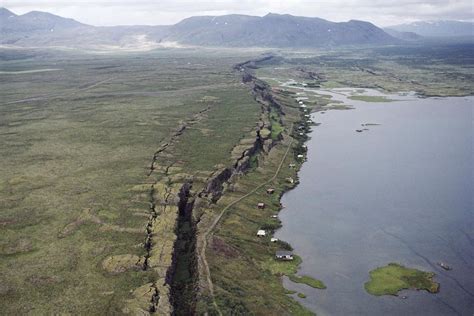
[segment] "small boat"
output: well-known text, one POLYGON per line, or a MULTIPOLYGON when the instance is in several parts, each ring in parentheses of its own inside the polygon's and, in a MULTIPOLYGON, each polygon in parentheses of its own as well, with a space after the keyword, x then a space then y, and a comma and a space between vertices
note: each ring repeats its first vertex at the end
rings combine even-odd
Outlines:
POLYGON ((443 262, 439 262, 438 265, 445 270, 447 270, 448 271, 453 269, 447 264, 443 262))
POLYGON ((363 131, 364 130, 358 129, 357 128, 356 132, 360 132, 359 133, 363 131))

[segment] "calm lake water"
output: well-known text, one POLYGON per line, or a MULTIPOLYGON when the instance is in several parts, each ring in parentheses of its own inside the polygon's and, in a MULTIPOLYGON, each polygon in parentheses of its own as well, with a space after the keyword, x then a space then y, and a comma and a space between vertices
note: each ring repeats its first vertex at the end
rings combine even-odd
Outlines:
POLYGON ((328 93, 356 108, 352 110, 335 110, 313 114, 313 120, 322 124, 314 128, 308 143, 308 157, 299 174, 300 182, 297 188, 285 194, 282 200, 284 207, 280 215, 284 227, 276 233, 278 238, 288 241, 303 259, 300 274, 313 276, 324 281, 328 289, 319 290, 285 280, 285 287, 306 293, 307 299, 297 299, 304 305, 321 315, 474 315, 474 220, 473 117, 474 97, 420 99, 412 96, 393 96, 400 101, 385 103, 372 103, 349 100, 335 89, 328 93), (372 296, 364 291, 364 284, 369 278, 369 270, 395 261, 407 266, 437 273, 435 280, 441 284, 440 293, 434 295, 424 291, 402 291, 409 298, 372 296), (362 133, 355 132, 363 123, 378 123, 362 133), (446 262, 453 268, 446 272, 436 264, 441 261, 446 262))

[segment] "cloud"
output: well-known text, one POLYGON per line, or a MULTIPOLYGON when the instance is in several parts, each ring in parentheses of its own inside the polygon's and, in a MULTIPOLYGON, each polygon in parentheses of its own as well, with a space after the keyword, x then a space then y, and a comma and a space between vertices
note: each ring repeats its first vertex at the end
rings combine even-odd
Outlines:
POLYGON ((454 19, 461 20, 473 20, 473 5, 471 0, 431 0, 427 1, 407 0, 288 0, 221 0, 211 1, 189 0, 165 0, 153 1, 138 0, 134 1, 116 0, 58 0, 54 1, 42 0, 27 1, 23 0, 2 0, 2 5, 20 14, 33 10, 47 11, 56 14, 77 19, 82 22, 95 25, 140 24, 156 25, 161 24, 173 24, 184 18, 195 15, 218 15, 234 13, 240 14, 263 15, 269 12, 319 17, 335 21, 346 21, 351 19, 366 20, 382 26, 420 20, 454 19))

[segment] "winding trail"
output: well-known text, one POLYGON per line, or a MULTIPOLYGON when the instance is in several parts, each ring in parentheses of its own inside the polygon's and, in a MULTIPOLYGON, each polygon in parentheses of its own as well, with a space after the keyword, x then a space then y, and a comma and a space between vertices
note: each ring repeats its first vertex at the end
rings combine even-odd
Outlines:
MULTIPOLYGON (((249 192, 237 199, 232 202, 222 209, 221 213, 217 216, 208 229, 204 235, 203 245, 200 254, 201 259, 206 271, 206 277, 213 303, 219 315, 223 315, 215 299, 213 282, 212 282, 209 265, 206 258, 206 251, 209 237, 212 235, 213 231, 222 218, 226 211, 241 201, 253 194, 257 191, 263 187, 276 179, 290 150, 293 143, 293 139, 290 139, 287 149, 284 155, 281 160, 279 165, 273 176, 268 180, 259 185, 249 192)), ((293 129, 293 124, 291 124, 290 131, 293 129)))

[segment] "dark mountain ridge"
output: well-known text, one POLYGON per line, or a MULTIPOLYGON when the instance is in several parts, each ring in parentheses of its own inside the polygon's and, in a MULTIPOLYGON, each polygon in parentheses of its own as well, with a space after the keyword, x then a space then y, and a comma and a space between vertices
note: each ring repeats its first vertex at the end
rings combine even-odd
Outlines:
POLYGON ((299 17, 290 15, 269 14, 263 17, 233 15, 214 17, 194 17, 186 19, 171 27, 169 37, 183 43, 206 46, 231 46, 240 47, 252 46, 275 47, 312 47, 369 44, 395 44, 397 40, 369 22, 352 20, 348 22, 332 22, 318 18, 299 17))

